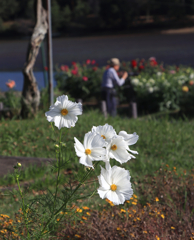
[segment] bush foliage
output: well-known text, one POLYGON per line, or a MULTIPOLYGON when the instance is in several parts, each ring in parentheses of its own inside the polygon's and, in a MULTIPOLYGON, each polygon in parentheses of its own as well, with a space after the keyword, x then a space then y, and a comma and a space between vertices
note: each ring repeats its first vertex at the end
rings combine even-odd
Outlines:
MULTIPOLYGON (((132 76, 123 86, 118 88, 118 96, 120 103, 129 103, 129 98, 128 85, 135 90, 139 107, 142 112, 155 112, 159 111, 172 110, 193 111, 192 103, 194 99, 194 68, 181 66, 180 67, 174 66, 168 66, 164 67, 163 64, 158 64, 155 58, 151 58, 147 61, 143 60, 133 60, 130 62, 122 62, 121 71, 117 73, 122 76, 122 72, 126 71, 130 73, 134 73, 138 76, 132 76)), ((94 61, 88 60, 82 64, 73 62, 70 68, 66 65, 62 65, 60 68, 56 67, 57 72, 55 76, 58 88, 67 94, 76 99, 80 98, 84 101, 95 100, 99 101, 101 98, 101 84, 103 72, 110 66, 106 66, 99 68, 94 61)))

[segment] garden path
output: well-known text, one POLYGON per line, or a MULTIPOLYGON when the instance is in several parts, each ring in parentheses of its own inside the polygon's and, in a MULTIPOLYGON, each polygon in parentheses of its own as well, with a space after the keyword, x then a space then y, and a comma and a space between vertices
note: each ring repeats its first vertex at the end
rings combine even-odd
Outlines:
POLYGON ((32 164, 36 164, 37 166, 41 166, 42 163, 47 163, 53 160, 51 159, 42 158, 24 157, 4 156, 0 156, 0 177, 2 177, 7 174, 9 173, 13 173, 14 169, 13 166, 17 164, 17 162, 19 162, 23 165, 21 166, 28 166, 32 164))

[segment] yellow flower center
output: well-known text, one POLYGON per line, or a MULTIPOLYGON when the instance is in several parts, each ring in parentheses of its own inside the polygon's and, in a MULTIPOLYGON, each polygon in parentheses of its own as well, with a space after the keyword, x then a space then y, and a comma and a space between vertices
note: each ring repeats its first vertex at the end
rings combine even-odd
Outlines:
POLYGON ((100 136, 104 139, 105 139, 107 138, 103 135, 100 136))
POLYGON ((117 187, 115 184, 112 184, 111 186, 111 190, 114 191, 116 191, 117 187))
POLYGON ((116 145, 112 145, 111 148, 114 152, 117 148, 117 146, 116 145))
POLYGON ((85 152, 87 155, 91 154, 91 150, 90 149, 86 149, 85 152))
POLYGON ((66 109, 62 109, 61 111, 61 115, 63 115, 64 116, 68 114, 68 110, 66 109))

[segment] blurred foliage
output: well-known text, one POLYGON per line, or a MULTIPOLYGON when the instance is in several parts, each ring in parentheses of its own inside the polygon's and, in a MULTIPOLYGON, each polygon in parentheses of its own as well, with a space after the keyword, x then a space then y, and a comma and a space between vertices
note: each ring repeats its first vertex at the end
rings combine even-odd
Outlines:
MULTIPOLYGON (((124 86, 117 87, 117 95, 119 102, 125 104, 133 101, 137 101, 140 112, 149 113, 160 111, 177 110, 175 111, 181 110, 184 112, 193 112, 194 108, 191 103, 194 101, 194 69, 190 67, 164 66, 158 63, 154 57, 151 57, 147 62, 143 59, 139 60, 133 60, 130 62, 122 62, 120 71, 118 73, 119 77, 122 77, 123 72, 126 71, 131 75, 125 82, 124 86)), ((91 101, 101 101, 101 88, 102 76, 104 71, 110 66, 98 67, 95 61, 89 59, 82 64, 73 62, 70 68, 66 65, 57 66, 56 71, 55 78, 57 82, 57 86, 59 90, 75 99, 81 99, 86 102, 91 101)))
MULTIPOLYGON (((51 0, 52 8, 52 20, 53 30, 61 32, 70 28, 78 28, 94 30, 97 29, 127 29, 135 24, 148 23, 151 15, 155 23, 160 22, 164 20, 171 21, 181 20, 186 21, 188 15, 193 15, 194 4, 194 0, 173 0, 169 1, 153 0, 122 0, 118 1, 114 0, 65 0, 67 1, 59 0, 51 0), (163 16, 163 20, 161 20, 161 16, 163 16)), ((7 0, 5 1, 0 1, 0 14, 2 21, 13 21, 21 19, 35 20, 35 12, 36 0, 7 0)), ((43 0, 43 5, 46 6, 46 0, 43 0)), ((2 27, 0 27, 0 31, 3 31, 2 27)))

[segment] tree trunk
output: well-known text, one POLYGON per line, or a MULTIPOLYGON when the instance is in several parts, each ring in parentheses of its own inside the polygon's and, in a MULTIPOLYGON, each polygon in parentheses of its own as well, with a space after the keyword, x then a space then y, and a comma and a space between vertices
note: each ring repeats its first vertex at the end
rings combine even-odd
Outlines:
POLYGON ((47 11, 43 8, 41 0, 37 0, 37 9, 36 13, 37 21, 32 35, 31 40, 28 47, 27 54, 26 62, 24 66, 23 72, 24 78, 24 82, 22 94, 22 104, 21 115, 24 119, 31 116, 35 116, 38 110, 39 105, 40 101, 40 94, 36 80, 36 79, 33 73, 33 69, 39 50, 42 41, 43 41, 48 28, 47 15, 47 11))

